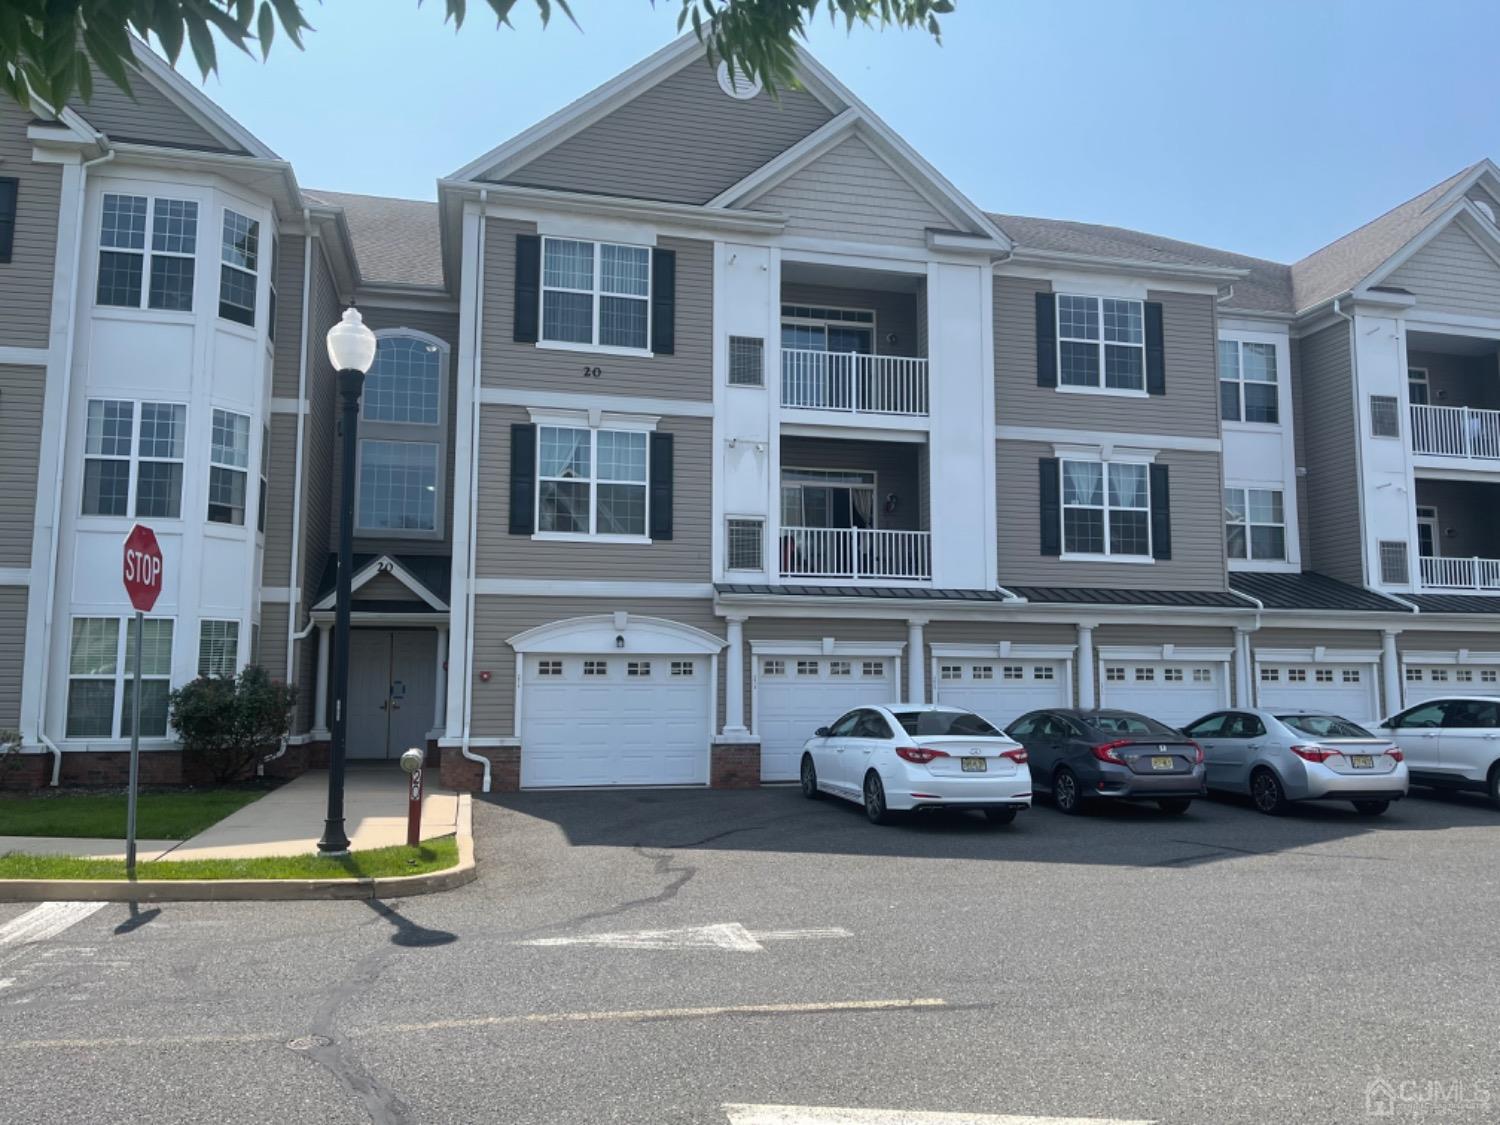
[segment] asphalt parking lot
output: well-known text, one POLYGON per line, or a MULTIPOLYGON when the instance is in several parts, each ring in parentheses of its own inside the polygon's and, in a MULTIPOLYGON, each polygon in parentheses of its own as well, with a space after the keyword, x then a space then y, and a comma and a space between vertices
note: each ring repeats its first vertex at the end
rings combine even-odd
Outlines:
MULTIPOLYGON (((1069 819, 1042 805, 1000 830, 973 816, 926 816, 878 829, 854 806, 772 789, 746 792, 642 791, 502 794, 475 805, 480 881, 450 894, 396 903, 176 904, 133 926, 126 906, 105 906, 47 941, 0 955, 0 1117, 32 1123, 112 1120, 397 1122, 744 1122, 774 1119, 736 1106, 850 1107, 1171 1122, 1357 1122, 1384 1108, 1392 1120, 1500 1120, 1500 1013, 1494 967, 1500 954, 1500 811, 1469 796, 1411 798, 1375 820, 1334 805, 1266 819, 1239 802, 1206 800, 1179 818, 1143 805, 1069 819)), ((29 909, 0 905, 0 926, 29 909)))

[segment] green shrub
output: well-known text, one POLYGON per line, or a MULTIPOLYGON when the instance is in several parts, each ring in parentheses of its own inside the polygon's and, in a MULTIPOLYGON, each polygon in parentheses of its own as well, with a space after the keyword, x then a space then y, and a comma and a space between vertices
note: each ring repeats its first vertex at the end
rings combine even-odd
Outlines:
POLYGON ((217 783, 238 780, 246 777, 257 757, 273 749, 289 730, 297 689, 272 679, 264 669, 249 665, 237 676, 201 677, 172 692, 169 699, 171 725, 177 731, 185 754, 201 762, 217 783))

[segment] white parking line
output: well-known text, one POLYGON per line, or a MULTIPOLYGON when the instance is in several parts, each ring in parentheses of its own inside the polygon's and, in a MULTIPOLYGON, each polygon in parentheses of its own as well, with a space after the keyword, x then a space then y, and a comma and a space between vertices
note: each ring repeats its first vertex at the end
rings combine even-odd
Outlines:
POLYGON ((585 945, 613 948, 643 950, 713 949, 737 952, 761 952, 766 941, 805 940, 821 940, 852 937, 851 931, 840 928, 823 928, 751 932, 738 922, 673 929, 591 934, 526 940, 516 944, 541 947, 555 947, 585 945))
POLYGON ((0 926, 0 965, 12 960, 24 953, 24 947, 46 941, 94 914, 105 906, 106 902, 46 902, 0 926))
POLYGON ((1070 1117, 1001 1115, 983 1114, 772 1105, 725 1104, 723 1108, 731 1125, 1153 1125, 1151 1121, 1070 1117))

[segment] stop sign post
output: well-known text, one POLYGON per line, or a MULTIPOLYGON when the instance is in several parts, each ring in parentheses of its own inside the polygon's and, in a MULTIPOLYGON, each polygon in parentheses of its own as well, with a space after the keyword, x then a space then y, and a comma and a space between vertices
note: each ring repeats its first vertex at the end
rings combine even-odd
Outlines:
POLYGON ((162 590, 164 568, 162 555, 155 533, 144 525, 136 524, 124 540, 122 580, 127 594, 135 610, 134 620, 135 628, 133 654, 134 667, 131 738, 127 808, 126 867, 127 878, 134 878, 136 861, 136 821, 139 780, 139 736, 140 732, 144 614, 153 608, 162 590))

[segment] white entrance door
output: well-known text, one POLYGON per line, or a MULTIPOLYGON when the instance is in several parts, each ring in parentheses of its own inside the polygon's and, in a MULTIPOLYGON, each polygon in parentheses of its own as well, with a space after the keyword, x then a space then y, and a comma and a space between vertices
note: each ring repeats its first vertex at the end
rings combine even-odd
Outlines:
POLYGON ((795 780, 799 775, 802 746, 819 727, 829 725, 855 706, 887 703, 897 700, 894 657, 756 656, 755 676, 757 727, 761 740, 761 775, 763 781, 795 780))
POLYGON ((1265 708, 1333 714, 1361 724, 1369 724, 1378 718, 1378 665, 1366 663, 1299 663, 1265 662, 1258 665, 1257 685, 1259 705, 1265 708))
POLYGON ((521 785, 525 787, 619 785, 707 784, 711 738, 709 658, 700 656, 596 655, 526 655, 522 663, 521 785))
POLYGON ((1457 695, 1475 695, 1492 696, 1500 693, 1500 666, 1457 666, 1449 664, 1405 664, 1403 669, 1405 706, 1411 706, 1429 699, 1457 695))
POLYGON ((1072 706, 1066 662, 1061 660, 996 658, 938 658, 934 697, 939 702, 972 710, 1002 728, 1029 710, 1072 706))
POLYGON ((1180 727, 1212 711, 1228 705, 1227 667, 1223 662, 1182 660, 1138 661, 1104 659, 1100 681, 1100 706, 1135 711, 1174 727, 1180 727))

